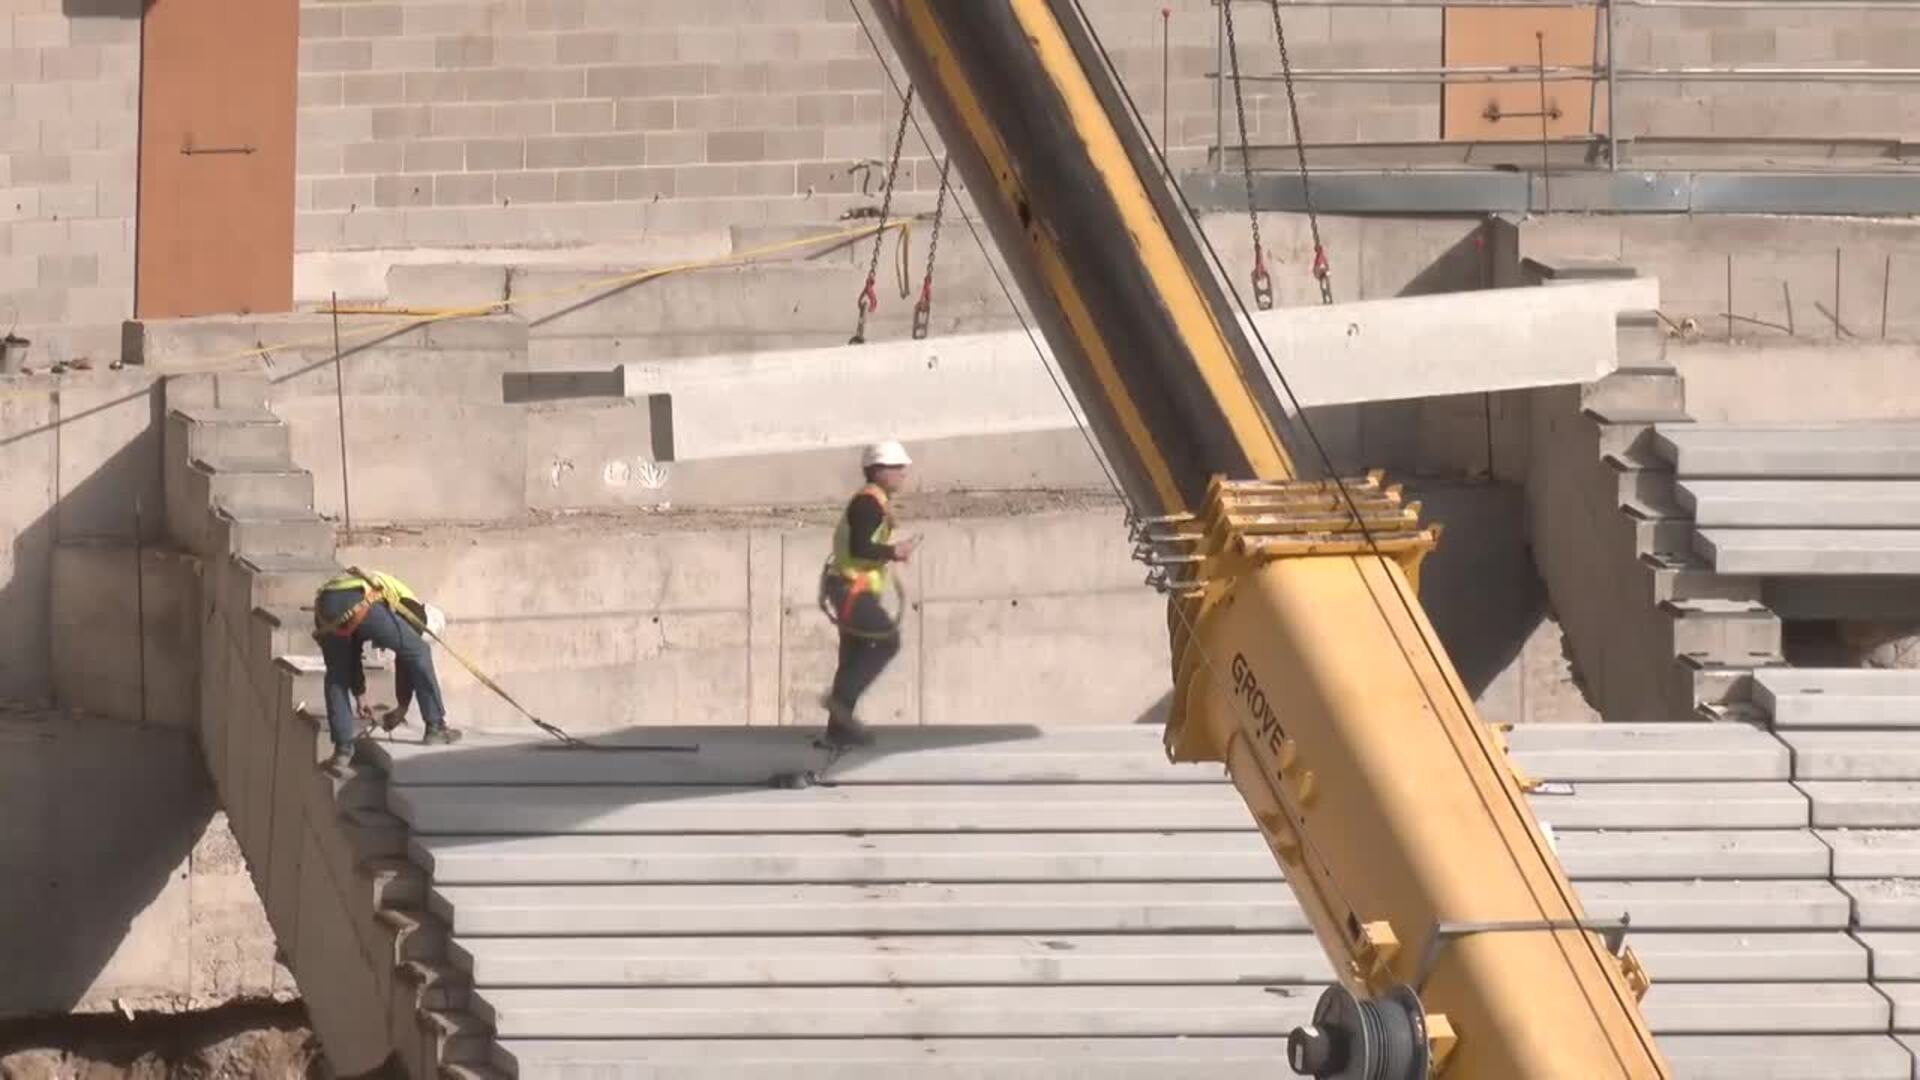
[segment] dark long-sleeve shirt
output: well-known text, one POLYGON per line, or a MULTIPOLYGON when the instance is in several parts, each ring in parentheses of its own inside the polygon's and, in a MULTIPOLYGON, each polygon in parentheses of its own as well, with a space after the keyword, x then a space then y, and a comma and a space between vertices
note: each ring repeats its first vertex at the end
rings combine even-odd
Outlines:
POLYGON ((868 491, 861 491, 851 500, 846 511, 849 528, 849 551, 854 558, 877 562, 889 562, 897 560, 894 545, 876 542, 873 538, 886 520, 886 512, 879 499, 868 491))

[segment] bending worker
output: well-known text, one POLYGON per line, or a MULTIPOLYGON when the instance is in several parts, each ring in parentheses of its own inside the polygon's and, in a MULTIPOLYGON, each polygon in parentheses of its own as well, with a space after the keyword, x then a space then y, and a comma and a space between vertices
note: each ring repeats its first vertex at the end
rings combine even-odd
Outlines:
POLYGON ((908 561, 918 541, 912 537, 895 540, 890 498, 903 487, 911 460, 899 442, 884 442, 868 447, 861 458, 867 484, 851 498, 835 532, 833 554, 822 576, 821 603, 839 630, 839 660, 831 691, 824 700, 829 718, 824 741, 837 746, 865 745, 873 739, 854 713, 860 698, 900 650, 900 633, 897 618, 888 612, 883 601, 890 587, 899 591, 888 564, 908 561))
POLYGON ((368 711, 359 703, 365 692, 365 675, 362 660, 363 647, 369 643, 394 654, 397 709, 382 725, 389 729, 403 722, 408 703, 417 697, 425 729, 423 743, 449 744, 458 740, 460 733, 446 726, 444 704, 427 643, 418 628, 427 624, 427 609, 410 588, 390 574, 355 570, 324 583, 315 597, 315 640, 320 644, 326 668, 324 683, 330 735, 335 749, 327 768, 340 773, 351 760, 359 719, 368 711))

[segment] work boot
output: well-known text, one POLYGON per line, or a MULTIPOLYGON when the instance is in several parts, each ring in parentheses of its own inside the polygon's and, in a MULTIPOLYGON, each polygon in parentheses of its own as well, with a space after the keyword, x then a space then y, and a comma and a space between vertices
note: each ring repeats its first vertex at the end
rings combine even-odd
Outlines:
POLYGON ((334 776, 342 778, 346 776, 353 759, 354 753, 352 746, 346 746, 337 748, 324 765, 325 770, 334 776))
POLYGON ((422 740, 423 744, 432 745, 450 745, 459 741, 462 735, 460 731, 442 724, 428 729, 423 736, 422 740))
POLYGON ((830 716, 821 742, 830 747, 847 748, 871 745, 873 741, 872 732, 856 718, 851 710, 830 697, 824 701, 830 716))

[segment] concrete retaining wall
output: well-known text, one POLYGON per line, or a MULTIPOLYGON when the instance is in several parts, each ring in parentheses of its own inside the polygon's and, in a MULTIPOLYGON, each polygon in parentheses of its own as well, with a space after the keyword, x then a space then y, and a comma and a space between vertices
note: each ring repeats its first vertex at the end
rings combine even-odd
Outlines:
MULTIPOLYGON (((814 724, 835 662, 834 632, 813 604, 818 572, 830 544, 830 527, 819 511, 782 517, 690 518, 683 525, 629 518, 478 532, 432 529, 359 539, 341 548, 340 558, 398 573, 451 614, 450 641, 542 717, 583 733, 639 724, 814 724)), ((902 514, 927 539, 903 577, 910 600, 903 653, 869 699, 866 711, 875 722, 909 724, 1158 722, 1168 689, 1164 601, 1144 585, 1117 507, 1080 498, 1085 508, 1047 509, 1061 500, 1011 498, 937 504, 942 517, 922 518, 909 501, 902 514)), ((1491 720, 1521 722, 1591 718, 1568 683, 1557 630, 1542 618, 1543 593, 1524 552, 1522 503, 1515 488, 1436 488, 1422 497, 1450 535, 1422 577, 1436 623, 1491 720)), ((437 660, 458 723, 517 731, 526 723, 443 653, 437 660)))

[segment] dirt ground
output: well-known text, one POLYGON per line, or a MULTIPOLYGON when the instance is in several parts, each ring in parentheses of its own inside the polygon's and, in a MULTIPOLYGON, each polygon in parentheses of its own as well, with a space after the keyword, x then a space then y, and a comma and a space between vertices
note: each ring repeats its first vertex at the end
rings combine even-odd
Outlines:
POLYGON ((299 1004, 235 1005, 213 1011, 173 1016, 141 1016, 129 1021, 119 1016, 78 1016, 0 1022, 0 1080, 331 1080, 299 1004))

